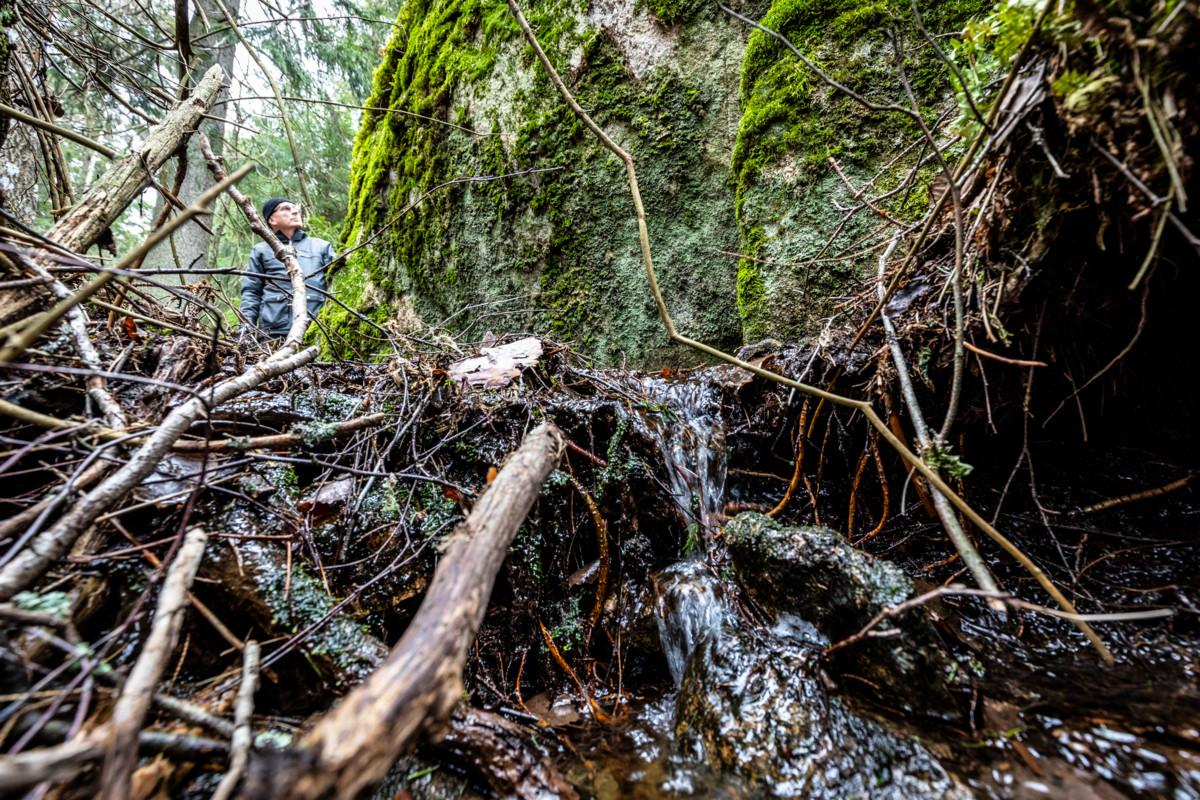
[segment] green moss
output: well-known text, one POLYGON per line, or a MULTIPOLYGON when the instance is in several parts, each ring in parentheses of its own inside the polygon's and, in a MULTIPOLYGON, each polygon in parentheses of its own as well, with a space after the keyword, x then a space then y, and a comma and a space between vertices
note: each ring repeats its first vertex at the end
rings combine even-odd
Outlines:
MULTIPOLYGON (((343 237, 344 248, 378 237, 349 257, 333 288, 352 307, 380 322, 392 311, 389 300, 403 295, 427 323, 455 317, 449 328, 474 322, 475 315, 453 315, 463 307, 514 296, 538 310, 519 321, 496 322, 544 331, 615 362, 625 350, 632 360, 668 347, 644 278, 622 164, 594 141, 554 91, 521 39, 504 3, 496 0, 408 0, 398 18, 402 30, 389 45, 369 105, 387 106, 393 113, 369 112, 355 145, 350 205, 343 237), (551 170, 502 180, 446 184, 464 176, 527 173, 530 167, 551 170), (485 136, 409 116, 417 113, 487 132, 485 136), (486 95, 499 83, 506 102, 491 102, 486 95)), ((704 299, 689 333, 721 345, 737 341, 732 279, 715 272, 712 249, 736 249, 736 234, 721 162, 695 169, 723 91, 710 85, 708 70, 689 77, 665 68, 635 80, 618 46, 605 34, 578 27, 587 9, 581 0, 548 0, 525 9, 551 59, 566 71, 576 96, 603 127, 618 134, 637 154, 643 199, 657 220, 653 236, 666 292, 678 296, 701 293, 723 295, 704 299)), ((329 308, 322 321, 343 339, 368 344, 363 323, 344 311, 329 308)))
MULTIPOLYGON (((746 338, 755 338, 772 329, 773 299, 779 296, 773 280, 795 282, 798 278, 782 267, 772 266, 768 244, 778 238, 763 227, 783 215, 764 199, 791 193, 799 202, 814 184, 829 175, 828 159, 835 157, 849 174, 872 174, 877 161, 920 134, 913 120, 899 113, 873 112, 828 85, 774 37, 755 30, 747 45, 741 73, 742 114, 731 162, 743 257, 738 266, 738 305, 746 338), (788 172, 784 179, 774 175, 781 170, 788 172)), ((906 71, 920 101, 928 108, 949 95, 948 71, 920 39, 907 2, 892 0, 862 4, 856 0, 774 0, 761 24, 781 34, 829 76, 878 105, 905 104, 896 73, 895 57, 884 33, 894 27, 906 44, 906 71)), ((986 5, 978 0, 921 3, 925 25, 935 33, 955 28, 986 5)), ((819 284, 837 293, 836 276, 820 265, 809 265, 819 284)), ((810 228, 824 227, 826 235, 838 225, 839 213, 828 222, 819 215, 800 222, 810 228)), ((823 250, 823 238, 811 247, 799 247, 789 256, 812 256, 823 250)), ((802 280, 807 288, 814 276, 806 273, 802 280)))
POLYGON ((644 0, 646 8, 665 26, 673 26, 689 20, 698 14, 706 5, 703 0, 644 0))

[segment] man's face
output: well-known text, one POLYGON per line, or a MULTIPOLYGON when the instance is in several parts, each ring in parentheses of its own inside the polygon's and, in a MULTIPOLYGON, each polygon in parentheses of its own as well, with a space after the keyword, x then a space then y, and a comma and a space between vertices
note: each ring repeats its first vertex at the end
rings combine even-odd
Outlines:
POLYGON ((298 204, 294 204, 289 202, 285 202, 278 205, 267 222, 271 228, 276 229, 298 228, 302 226, 301 213, 301 208, 298 204))

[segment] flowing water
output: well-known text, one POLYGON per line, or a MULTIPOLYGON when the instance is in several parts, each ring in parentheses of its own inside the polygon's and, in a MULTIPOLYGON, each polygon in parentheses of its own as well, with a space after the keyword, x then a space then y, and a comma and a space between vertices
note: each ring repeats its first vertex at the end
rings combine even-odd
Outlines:
POLYGON ((645 399, 635 419, 640 431, 658 445, 662 455, 669 488, 691 535, 702 539, 707 546, 711 546, 713 536, 720 527, 726 477, 725 422, 721 412, 720 388, 702 372, 685 380, 651 377, 637 379, 633 388, 645 399))
MULTIPOLYGON (((689 532, 689 557, 651 577, 650 608, 660 641, 665 689, 631 702, 624 720, 610 727, 591 726, 570 735, 587 760, 566 757, 562 768, 587 796, 599 798, 729 797, 879 798, 1036 797, 1145 797, 1200 798, 1200 734, 1194 720, 1196 688, 1153 671, 1140 688, 1119 689, 1138 668, 1108 675, 1063 665, 1062 624, 1038 618, 1035 623, 1055 632, 1042 638, 1024 627, 1022 638, 980 663, 955 652, 954 667, 970 662, 971 706, 917 709, 924 722, 865 715, 833 689, 817 660, 829 642, 810 622, 788 613, 771 613, 751 625, 739 608, 741 591, 719 567, 728 561, 720 532, 728 466, 720 387, 701 371, 685 381, 660 378, 630 379, 632 392, 642 399, 633 422, 663 455, 665 483, 689 532), (1159 685, 1182 703, 1174 718, 1166 708, 1141 725, 1138 707, 1159 685), (997 668, 1014 660, 1029 674, 997 668), (1123 708, 1121 696, 1140 698, 1123 708)), ((1007 642, 1013 633, 985 611, 956 622, 974 636, 1007 642)), ((953 683, 954 675, 929 674, 921 681, 953 683)), ((906 709, 908 702, 897 696, 895 706, 906 709)))

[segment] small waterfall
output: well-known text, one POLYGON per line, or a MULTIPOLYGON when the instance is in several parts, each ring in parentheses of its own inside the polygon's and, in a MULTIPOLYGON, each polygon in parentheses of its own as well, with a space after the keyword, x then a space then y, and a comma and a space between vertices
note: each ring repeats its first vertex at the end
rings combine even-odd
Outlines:
POLYGON ((670 488, 689 530, 695 525, 695 531, 707 545, 720 525, 726 475, 725 424, 720 412, 719 388, 698 376, 689 380, 644 377, 637 381, 638 392, 650 400, 638 416, 639 424, 647 435, 658 443, 663 456, 670 488))
POLYGON ((662 649, 675 684, 679 686, 689 660, 696 648, 709 638, 718 636, 722 627, 729 619, 731 611, 724 597, 721 585, 698 560, 691 559, 677 564, 655 575, 655 610, 662 649))

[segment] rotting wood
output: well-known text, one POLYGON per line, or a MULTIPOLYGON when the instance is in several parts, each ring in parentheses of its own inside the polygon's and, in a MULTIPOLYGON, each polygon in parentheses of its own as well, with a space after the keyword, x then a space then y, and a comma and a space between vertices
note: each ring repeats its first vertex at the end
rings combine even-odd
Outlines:
MULTIPOLYGON (((71 252, 83 253, 92 246, 143 189, 156 170, 185 143, 217 96, 226 78, 219 66, 214 65, 203 77, 190 97, 175 106, 162 122, 152 130, 144 142, 134 151, 112 164, 76 205, 55 223, 45 236, 71 252)), ((33 304, 45 296, 34 288, 21 291, 6 292, 0 298, 0 322, 7 322, 25 315, 33 304)))
POLYGON ((557 464, 565 447, 563 434, 553 425, 545 422, 528 434, 468 515, 450 537, 422 605, 384 664, 317 722, 298 748, 275 755, 261 755, 252 761, 242 797, 259 798, 352 798, 381 781, 399 754, 419 735, 439 737, 451 712, 462 698, 463 672, 469 648, 482 621, 496 577, 518 528, 526 517, 546 477, 557 464))

